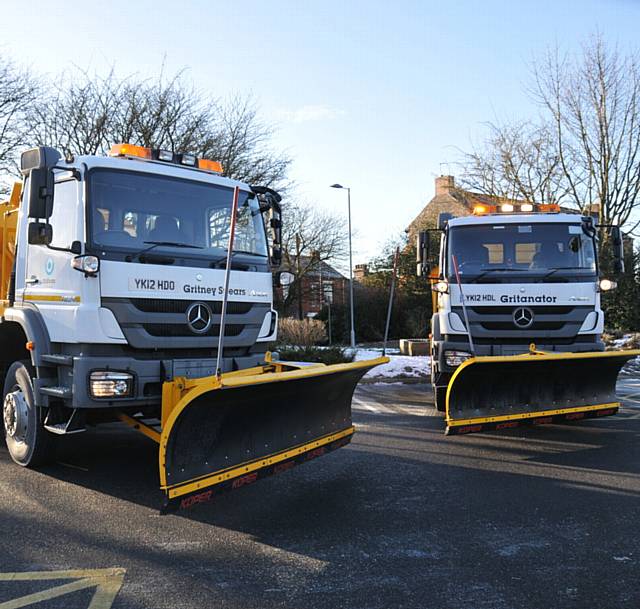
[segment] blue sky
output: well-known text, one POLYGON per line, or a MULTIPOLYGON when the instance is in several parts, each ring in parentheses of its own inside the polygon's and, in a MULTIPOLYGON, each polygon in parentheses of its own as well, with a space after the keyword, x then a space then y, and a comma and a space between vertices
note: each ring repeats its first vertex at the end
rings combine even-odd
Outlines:
POLYGON ((403 230, 432 196, 435 175, 455 171, 456 150, 481 137, 485 120, 526 116, 536 112, 523 91, 529 61, 557 42, 568 50, 576 49, 587 36, 597 30, 623 49, 634 48, 640 23, 640 1, 626 0, 499 2, 495 1, 409 2, 286 1, 250 2, 111 0, 107 3, 87 2, 80 10, 68 3, 31 0, 3 3, 0 25, 0 52, 51 76, 73 65, 101 73, 114 66, 119 74, 157 75, 163 63, 169 73, 185 68, 197 87, 218 97, 236 92, 254 94, 265 117, 279 126, 274 145, 288 150, 295 160, 291 173, 302 199, 346 214, 346 193, 328 188, 334 181, 351 186, 353 223, 356 228, 354 262, 362 262, 377 254, 383 243, 403 230))

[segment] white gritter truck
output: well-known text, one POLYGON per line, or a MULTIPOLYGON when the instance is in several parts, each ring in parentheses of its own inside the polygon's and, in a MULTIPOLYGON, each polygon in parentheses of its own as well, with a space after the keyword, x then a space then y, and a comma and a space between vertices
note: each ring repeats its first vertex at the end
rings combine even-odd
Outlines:
POLYGON ((281 224, 280 197, 267 187, 254 187, 223 177, 219 163, 169 151, 124 144, 114 145, 109 156, 61 156, 54 148, 40 147, 23 153, 21 165, 24 178, 1 208, 0 340, 2 345, 0 368, 4 384, 2 420, 9 453, 19 465, 34 466, 51 459, 56 437, 85 430, 87 424, 120 419, 159 443, 160 484, 166 495, 166 506, 189 504, 211 498, 216 490, 242 485, 343 445, 352 437, 351 396, 358 379, 373 363, 333 366, 298 366, 272 361, 267 347, 277 334, 277 315, 272 306, 272 271, 279 264, 281 224), (215 369, 223 305, 226 309, 220 368, 215 369), (223 299, 228 249, 232 247, 227 297, 223 299), (230 239, 230 218, 235 217, 235 235, 230 239))
MULTIPOLYGON (((530 419, 539 422, 614 413, 618 406, 615 396, 616 372, 633 354, 605 353, 601 337, 604 327, 600 292, 616 286, 612 280, 600 276, 597 253, 599 228, 592 217, 562 212, 558 206, 523 204, 518 208, 510 202, 502 206, 478 205, 471 216, 457 217, 441 213, 437 229, 441 234, 438 268, 432 270, 430 280, 434 296, 431 329, 432 382, 437 410, 446 411, 449 432, 479 431, 488 427, 510 427, 530 419)), ((613 251, 613 266, 622 271, 622 238, 618 227, 608 227, 613 251)), ((428 274, 429 236, 424 232, 418 238, 418 273, 428 274)))

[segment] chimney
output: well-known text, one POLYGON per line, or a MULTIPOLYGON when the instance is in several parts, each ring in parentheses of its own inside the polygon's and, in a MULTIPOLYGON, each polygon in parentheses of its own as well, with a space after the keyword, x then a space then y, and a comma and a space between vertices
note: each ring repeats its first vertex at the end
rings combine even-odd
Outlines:
POLYGON ((445 176, 444 175, 436 178, 435 181, 435 196, 443 195, 447 195, 455 188, 454 177, 449 175, 445 176))
POLYGON ((357 264, 354 271, 353 276, 356 281, 360 282, 363 278, 369 274, 368 264, 357 264))

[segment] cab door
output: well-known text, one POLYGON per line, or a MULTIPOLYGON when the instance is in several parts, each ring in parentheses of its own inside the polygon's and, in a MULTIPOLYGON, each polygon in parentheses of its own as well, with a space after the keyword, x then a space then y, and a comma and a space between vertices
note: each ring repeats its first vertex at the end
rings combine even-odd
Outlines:
MULTIPOLYGON (((82 241, 82 235, 80 183, 77 179, 70 177, 57 177, 54 188, 54 198, 52 215, 49 220, 52 227, 52 240, 49 247, 45 245, 29 244, 24 266, 24 288, 22 292, 22 300, 25 304, 36 307, 43 315, 52 340, 60 340, 73 335, 74 313, 81 302, 80 285, 81 274, 72 268, 71 264, 74 254, 68 251, 74 241, 82 241)), ((65 172, 63 176, 70 175, 65 172)))

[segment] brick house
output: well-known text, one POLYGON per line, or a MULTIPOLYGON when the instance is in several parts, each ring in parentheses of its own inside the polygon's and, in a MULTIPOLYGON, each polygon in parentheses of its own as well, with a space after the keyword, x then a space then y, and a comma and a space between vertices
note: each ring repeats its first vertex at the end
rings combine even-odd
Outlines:
MULTIPOLYGON (((300 287, 303 317, 313 317, 320 312, 325 303, 340 305, 349 304, 349 279, 326 262, 311 261, 311 259, 303 256, 300 261, 300 266, 304 269, 311 264, 309 269, 304 273, 300 287)), ((298 310, 297 288, 295 284, 276 287, 276 298, 281 303, 287 302, 287 315, 298 315, 298 310)), ((280 270, 289 272, 295 276, 296 268, 288 268, 284 262, 280 270)))
POLYGON ((427 228, 435 227, 440 213, 445 212, 458 216, 470 215, 475 205, 498 205, 511 204, 515 207, 528 203, 527 201, 510 199, 493 195, 489 195, 467 191, 456 186, 454 176, 440 176, 435 179, 435 195, 404 231, 409 235, 410 244, 414 242, 418 232, 427 228))

